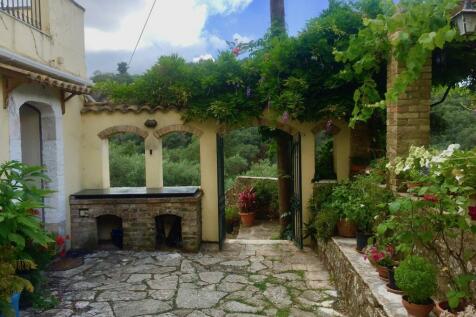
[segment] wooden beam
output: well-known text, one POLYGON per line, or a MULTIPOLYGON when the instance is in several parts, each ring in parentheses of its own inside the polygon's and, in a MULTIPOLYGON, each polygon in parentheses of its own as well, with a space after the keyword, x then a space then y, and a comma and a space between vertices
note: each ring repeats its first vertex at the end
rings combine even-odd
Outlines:
POLYGON ((66 102, 70 100, 72 98, 78 94, 74 93, 70 93, 67 97, 66 94, 67 90, 62 89, 61 91, 60 89, 60 93, 61 105, 62 113, 64 116, 66 107, 66 102))
POLYGON ((8 98, 11 92, 23 83, 24 82, 16 78, 6 77, 8 76, 3 76, 2 79, 3 83, 2 87, 3 99, 3 107, 5 110, 8 106, 8 98))

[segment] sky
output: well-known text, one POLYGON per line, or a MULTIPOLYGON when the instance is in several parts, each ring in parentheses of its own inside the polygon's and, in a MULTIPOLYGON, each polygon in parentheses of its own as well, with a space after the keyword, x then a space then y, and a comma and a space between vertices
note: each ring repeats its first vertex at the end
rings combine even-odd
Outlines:
MULTIPOLYGON (((269 0, 157 0, 149 22, 130 66, 130 73, 139 75, 151 67, 161 55, 179 54, 190 61, 215 57, 219 51, 228 49, 226 42, 236 40, 244 42, 262 37, 270 25, 269 10, 269 0)), ((128 62, 154 0, 76 0, 86 9, 85 24, 85 37, 88 74, 92 75, 94 71, 114 72, 119 62, 124 61, 128 62)), ((285 0, 286 10, 286 21, 289 34, 294 35, 304 28, 307 21, 316 16, 328 6, 328 0, 285 0)))

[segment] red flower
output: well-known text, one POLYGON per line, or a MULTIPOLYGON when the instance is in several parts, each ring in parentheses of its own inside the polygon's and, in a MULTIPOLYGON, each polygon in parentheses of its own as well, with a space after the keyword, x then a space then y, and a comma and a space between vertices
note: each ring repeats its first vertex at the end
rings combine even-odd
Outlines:
POLYGON ((434 195, 429 194, 425 194, 423 197, 424 200, 429 202, 436 203, 438 202, 438 197, 437 197, 434 195))
POLYGON ((239 47, 235 47, 232 49, 232 53, 236 56, 238 56, 240 54, 241 50, 239 47))
POLYGON ((55 240, 56 240, 56 244, 59 246, 60 246, 64 245, 65 241, 65 238, 63 236, 59 235, 58 235, 55 240))
POLYGON ((472 220, 476 220, 476 206, 471 206, 467 208, 469 209, 468 213, 472 220))

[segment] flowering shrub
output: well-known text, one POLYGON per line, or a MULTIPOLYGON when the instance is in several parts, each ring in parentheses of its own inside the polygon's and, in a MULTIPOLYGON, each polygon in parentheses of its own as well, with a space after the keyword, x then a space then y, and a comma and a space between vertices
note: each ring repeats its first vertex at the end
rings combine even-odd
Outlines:
POLYGON ((409 157, 397 159, 395 164, 389 167, 398 175, 404 175, 408 180, 421 182, 422 186, 411 191, 420 197, 400 197, 389 204, 390 214, 389 218, 377 227, 377 236, 381 239, 391 238, 395 244, 398 251, 406 255, 424 251, 427 257, 438 264, 451 289, 447 294, 448 299, 452 308, 457 307, 461 300, 476 300, 474 290, 470 286, 476 275, 471 268, 471 264, 476 258, 476 247, 472 241, 476 230, 476 225, 471 221, 469 205, 469 197, 476 192, 476 149, 469 151, 460 151, 458 145, 451 145, 444 151, 430 151, 420 147, 412 147, 409 157))
POLYGON ((371 246, 366 249, 364 257, 370 261, 370 262, 386 267, 392 267, 394 263, 393 258, 395 254, 395 250, 393 246, 389 245, 384 248, 386 249, 381 250, 376 246, 371 246))
POLYGON ((240 193, 239 192, 238 201, 238 206, 242 212, 251 212, 255 211, 256 207, 256 194, 253 189, 254 188, 248 188, 240 193))

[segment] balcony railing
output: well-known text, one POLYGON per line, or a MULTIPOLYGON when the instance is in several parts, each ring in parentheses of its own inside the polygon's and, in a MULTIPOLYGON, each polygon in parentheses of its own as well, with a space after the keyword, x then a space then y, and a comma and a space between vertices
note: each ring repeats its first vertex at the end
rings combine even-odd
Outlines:
POLYGON ((41 30, 42 26, 41 11, 41 0, 0 0, 0 11, 1 11, 36 28, 41 30))

